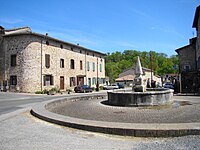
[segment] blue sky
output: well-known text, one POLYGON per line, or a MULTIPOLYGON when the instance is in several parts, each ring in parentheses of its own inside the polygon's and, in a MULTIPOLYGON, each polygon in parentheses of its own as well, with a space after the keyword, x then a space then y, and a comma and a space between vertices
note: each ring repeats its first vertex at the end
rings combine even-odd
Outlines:
POLYGON ((192 27, 192 25, 196 8, 200 4, 200 0, 56 0, 8 0, 0 0, 1 9, 0 10, 0 25, 7 29, 28 26, 32 29, 33 32, 37 32, 43 34, 47 33, 51 36, 74 44, 78 43, 82 46, 105 53, 118 51, 123 52, 124 50, 155 51, 159 53, 164 53, 170 56, 176 54, 175 49, 187 45, 189 39, 196 35, 196 31, 192 27))

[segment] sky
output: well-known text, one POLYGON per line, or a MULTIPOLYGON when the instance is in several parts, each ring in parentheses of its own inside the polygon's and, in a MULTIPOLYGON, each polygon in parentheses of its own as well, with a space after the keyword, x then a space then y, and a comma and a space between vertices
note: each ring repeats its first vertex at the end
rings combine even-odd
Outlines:
POLYGON ((7 29, 22 27, 26 26, 30 27, 32 31, 43 34, 48 33, 49 36, 75 44, 79 43, 81 46, 104 53, 112 53, 117 51, 122 52, 125 50, 154 51, 167 54, 169 56, 176 55, 175 49, 182 47, 189 44, 189 39, 196 36, 196 30, 192 26, 193 21, 196 8, 200 4, 200 0, 0 0, 0 25, 7 29))

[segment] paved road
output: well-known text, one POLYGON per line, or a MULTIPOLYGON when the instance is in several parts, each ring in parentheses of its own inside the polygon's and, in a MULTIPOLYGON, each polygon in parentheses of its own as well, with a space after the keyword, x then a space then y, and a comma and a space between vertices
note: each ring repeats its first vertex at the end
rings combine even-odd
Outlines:
MULTIPOLYGON (((31 104, 35 104, 35 103, 44 101, 52 98, 52 96, 42 95, 38 95, 19 93, 10 93, 0 92, 0 115, 4 114, 20 109, 24 108, 28 106, 31 106, 31 104)), ((55 96, 53 97, 54 99, 55 97, 55 96)))
POLYGON ((120 107, 107 105, 100 103, 105 100, 99 99, 90 100, 82 101, 71 101, 67 103, 62 103, 62 105, 56 105, 56 107, 50 107, 50 111, 63 115, 82 119, 100 121, 114 122, 129 123, 185 123, 200 122, 200 101, 199 97, 186 97, 174 96, 173 99, 178 101, 170 105, 159 106, 149 107, 120 107), (184 102, 178 102, 182 100, 184 102))
POLYGON ((102 134, 95 133, 78 130, 60 126, 49 123, 36 118, 30 115, 29 111, 21 113, 3 120, 0 119, 0 150, 25 150, 29 149, 46 150, 95 150, 152 150, 156 149, 163 150, 199 150, 200 146, 200 136, 189 136, 170 138, 144 138, 128 137, 124 137, 102 134))
MULTIPOLYGON (((0 103, 2 115, 1 113, 0 118, 0 150, 16 150, 39 149, 45 150, 58 149, 76 149, 83 150, 94 149, 98 150, 102 149, 107 150, 113 149, 120 150, 150 150, 155 149, 168 150, 172 150, 176 149, 181 150, 200 150, 200 136, 189 136, 170 138, 135 138, 115 136, 110 135, 100 134, 89 132, 63 127, 46 122, 36 118, 30 115, 28 107, 29 107, 37 101, 37 102, 59 97, 61 96, 48 96, 30 95, 22 94, 22 95, 7 93, 0 93, 0 103), (9 110, 2 110, 1 104, 4 104, 9 110), (14 107, 19 107, 16 112, 14 111, 14 107), (4 103, 7 98, 8 103, 4 103)), ((187 95, 186 99, 191 99, 196 100, 200 99, 199 97, 188 97, 187 95)))
MULTIPOLYGON (((50 100, 63 97, 76 96, 86 95, 83 93, 72 93, 69 95, 70 94, 47 95, 40 95, 34 94, 18 93, 0 92, 0 115, 8 113, 21 109, 32 106, 33 105, 39 102, 46 101, 46 100, 50 100)), ((101 92, 85 93, 88 94, 95 94, 104 93, 107 91, 103 91, 101 92)))

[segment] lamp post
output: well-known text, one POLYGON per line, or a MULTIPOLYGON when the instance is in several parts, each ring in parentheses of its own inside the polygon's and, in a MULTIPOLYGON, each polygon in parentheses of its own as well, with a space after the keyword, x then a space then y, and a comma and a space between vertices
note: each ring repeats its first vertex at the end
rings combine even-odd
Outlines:
POLYGON ((150 62, 151 74, 151 83, 153 80, 153 69, 152 66, 153 68, 152 61, 152 51, 150 51, 150 62))
POLYGON ((98 73, 98 56, 97 59, 97 78, 96 91, 99 91, 99 86, 98 73))

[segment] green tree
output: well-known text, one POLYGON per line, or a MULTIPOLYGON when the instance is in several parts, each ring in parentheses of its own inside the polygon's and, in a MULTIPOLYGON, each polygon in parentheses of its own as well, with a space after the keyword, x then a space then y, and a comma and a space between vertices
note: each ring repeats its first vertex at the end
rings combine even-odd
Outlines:
POLYGON ((162 53, 156 53, 155 51, 147 52, 146 51, 142 52, 134 50, 125 50, 123 53, 119 52, 118 51, 110 54, 109 52, 105 58, 106 66, 106 75, 110 78, 110 82, 112 83, 116 81, 115 80, 122 71, 131 67, 134 66, 138 55, 139 57, 140 55, 141 62, 143 67, 148 68, 150 69, 152 64, 152 66, 153 72, 158 75, 162 75, 172 73, 177 73, 178 71, 178 67, 179 61, 177 56, 176 55, 172 55, 172 56, 168 58, 166 54, 162 53), (151 53, 152 61, 150 61, 150 60, 150 55, 151 53), (173 68, 173 66, 176 66, 176 69, 173 68))

